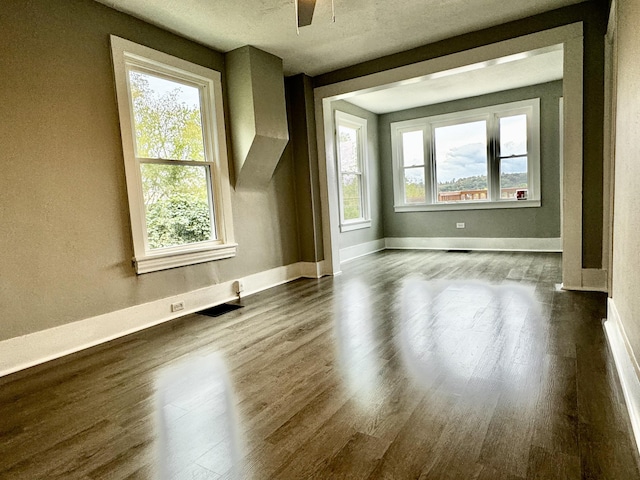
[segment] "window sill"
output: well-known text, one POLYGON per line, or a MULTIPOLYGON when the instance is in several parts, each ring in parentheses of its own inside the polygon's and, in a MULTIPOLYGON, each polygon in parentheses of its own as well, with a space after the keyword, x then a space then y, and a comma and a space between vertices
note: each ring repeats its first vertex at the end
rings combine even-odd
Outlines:
POLYGON ((340 230, 341 232, 345 232, 357 230, 359 229, 370 228, 371 224, 371 220, 366 220, 362 221, 359 221, 341 224, 340 226, 340 230))
POLYGON ((141 274, 168 269, 234 257, 236 254, 237 244, 220 244, 213 246, 210 245, 193 247, 187 250, 185 249, 177 251, 163 252, 133 259, 137 274, 141 274))
POLYGON ((529 208, 541 206, 541 200, 518 200, 514 201, 483 202, 449 203, 430 204, 410 205, 398 205, 394 206, 395 213, 408 212, 431 211, 475 210, 494 209, 529 208))

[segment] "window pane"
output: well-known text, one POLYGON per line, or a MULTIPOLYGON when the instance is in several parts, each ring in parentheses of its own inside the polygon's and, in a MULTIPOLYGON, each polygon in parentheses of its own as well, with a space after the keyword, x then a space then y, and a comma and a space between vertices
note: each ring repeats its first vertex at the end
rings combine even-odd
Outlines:
POLYGON ((523 155, 527 155, 527 118, 524 114, 500 118, 500 156, 523 155))
POLYGON ((136 145, 136 153, 137 157, 204 161, 204 147, 200 106, 199 89, 173 81, 130 70, 129 77, 133 107, 133 117, 136 145))
MULTIPOLYGON (((527 157, 519 157, 515 158, 502 159, 500 167, 501 172, 500 175, 501 190, 500 199, 517 199, 517 190, 524 190, 528 191, 527 161, 527 157)), ((527 196, 525 192, 524 196, 527 196)))
POLYGON ((358 155, 358 133, 356 129, 341 125, 338 127, 339 135, 339 155, 340 167, 342 172, 350 172, 357 173, 360 171, 358 155))
POLYGON ((141 168, 146 217, 147 233, 149 248, 153 249, 199 242, 214 239, 208 190, 209 167, 204 166, 141 164, 141 168))
POLYGON ((344 220, 351 220, 361 218, 363 218, 361 200, 361 180, 360 175, 354 174, 344 174, 342 177, 343 211, 344 220))
POLYGON ((404 166, 424 165, 424 150, 423 133, 420 129, 420 131, 406 132, 402 134, 403 157, 404 166))
POLYGON ((481 121, 467 123, 435 128, 434 135, 436 156, 437 202, 451 202, 477 200, 487 200, 488 194, 486 121, 481 121))
POLYGON ((426 203, 425 180, 425 173, 424 168, 420 167, 421 168, 410 168, 404 169, 404 183, 405 203, 426 203))

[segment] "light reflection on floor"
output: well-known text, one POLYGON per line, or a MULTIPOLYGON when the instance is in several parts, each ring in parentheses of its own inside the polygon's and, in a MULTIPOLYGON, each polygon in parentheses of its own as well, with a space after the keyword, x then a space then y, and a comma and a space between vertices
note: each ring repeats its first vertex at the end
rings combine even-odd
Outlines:
POLYGON ((216 355, 186 359, 173 368, 163 372, 156 381, 156 405, 158 436, 158 461, 160 478, 168 480, 178 478, 209 478, 208 473, 212 472, 226 478, 239 478, 240 459, 242 458, 237 431, 237 421, 233 406, 234 402, 231 386, 223 360, 216 355))
POLYGON ((485 378, 499 378, 507 384, 507 388, 519 389, 529 387, 525 384, 538 367, 539 355, 527 350, 527 346, 520 343, 521 331, 526 328, 534 334, 544 335, 543 322, 540 322, 540 309, 533 290, 524 286, 512 284, 495 285, 472 281, 429 281, 418 275, 405 278, 399 286, 400 310, 400 324, 396 326, 395 341, 406 371, 425 388, 431 388, 438 382, 445 381, 462 385, 472 377, 485 378))
POLYGON ((381 343, 375 336, 375 326, 372 320, 370 287, 359 279, 347 283, 337 299, 340 315, 336 316, 335 327, 339 360, 347 391, 356 401, 365 406, 375 401, 375 394, 379 387, 380 362, 374 348, 381 343))
MULTIPOLYGON (((539 322, 540 310, 533 287, 512 283, 497 285, 473 281, 431 281, 419 275, 411 275, 394 284, 394 304, 386 306, 383 315, 376 311, 376 290, 360 279, 345 281, 335 299, 334 328, 338 361, 346 395, 367 412, 376 411, 376 405, 387 397, 389 388, 397 388, 402 377, 411 378, 420 388, 456 388, 466 384, 472 378, 504 382, 507 390, 522 392, 532 386, 527 384, 540 368, 540 354, 521 341, 523 328, 531 335, 545 335, 544 322, 539 322), (397 359, 397 368, 387 368, 397 359), (389 348, 389 335, 393 338, 389 348)), ((224 362, 218 355, 186 359, 159 377, 156 386, 159 438, 158 458, 163 479, 186 478, 209 478, 206 474, 234 479, 241 479, 242 459, 233 391, 224 362)))

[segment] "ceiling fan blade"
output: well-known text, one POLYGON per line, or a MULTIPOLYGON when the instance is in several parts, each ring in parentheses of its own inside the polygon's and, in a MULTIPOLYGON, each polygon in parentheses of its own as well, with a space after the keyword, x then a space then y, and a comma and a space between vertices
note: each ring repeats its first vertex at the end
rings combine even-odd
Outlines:
POLYGON ((297 17, 298 27, 307 26, 311 24, 314 10, 316 2, 316 0, 295 0, 297 7, 297 17))

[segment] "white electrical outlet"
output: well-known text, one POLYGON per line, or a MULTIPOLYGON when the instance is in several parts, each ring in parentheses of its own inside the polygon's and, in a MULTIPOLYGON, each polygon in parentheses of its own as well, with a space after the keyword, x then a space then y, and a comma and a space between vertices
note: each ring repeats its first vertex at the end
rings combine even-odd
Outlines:
POLYGON ((171 304, 171 311, 174 312, 184 310, 185 306, 184 301, 180 301, 171 304))
POLYGON ((460 222, 456 223, 456 228, 459 229, 464 229, 465 227, 465 223, 463 222, 460 222))
POLYGON ((237 280, 235 283, 235 290, 238 294, 244 291, 244 284, 243 280, 237 280))

